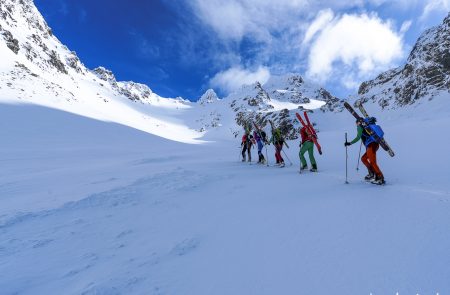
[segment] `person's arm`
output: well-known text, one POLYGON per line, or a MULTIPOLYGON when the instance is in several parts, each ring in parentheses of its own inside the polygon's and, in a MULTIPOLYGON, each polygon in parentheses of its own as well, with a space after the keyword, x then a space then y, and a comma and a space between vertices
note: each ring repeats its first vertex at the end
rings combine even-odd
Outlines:
POLYGON ((358 126, 357 129, 357 136, 349 143, 352 144, 353 144, 359 141, 361 138, 363 132, 363 128, 360 126, 358 126))

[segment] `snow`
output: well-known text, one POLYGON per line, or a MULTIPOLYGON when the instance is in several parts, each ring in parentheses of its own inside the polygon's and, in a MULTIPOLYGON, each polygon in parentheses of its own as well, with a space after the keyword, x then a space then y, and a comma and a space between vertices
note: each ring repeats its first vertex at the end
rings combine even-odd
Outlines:
POLYGON ((302 107, 305 109, 312 110, 317 109, 326 104, 324 103, 326 102, 313 99, 312 100, 311 98, 309 103, 300 104, 288 102, 281 101, 273 99, 271 99, 270 103, 274 108, 269 111, 279 111, 284 109, 293 110, 300 108, 298 107, 302 107))
MULTIPOLYGON (((440 126, 449 126, 448 110, 431 113, 423 111, 413 119, 407 117, 409 112, 389 113, 379 116, 388 141, 398 155, 393 159, 380 150, 378 159, 389 183, 383 188, 362 182, 365 170, 355 171, 358 146, 349 147, 349 184, 345 185, 345 166, 344 131, 351 137, 357 132, 350 114, 319 113, 310 115, 321 125, 320 140, 325 155, 316 155, 320 172, 298 174, 298 142, 292 142, 286 153, 294 164, 283 169, 239 162, 238 140, 227 139, 206 145, 191 145, 169 141, 122 125, 102 122, 39 106, 0 105, 0 160, 2 168, 0 175, 0 257, 1 289, 4 294, 49 294, 59 289, 64 294, 392 294, 445 294, 449 292, 450 240, 448 236, 450 221, 450 186, 446 170, 450 159, 446 150, 447 138, 432 146, 432 154, 426 154, 431 143, 419 140, 417 133, 439 138, 440 126)), ((273 165, 273 148, 269 147, 269 158, 273 165)), ((439 105, 443 100, 436 99, 433 103, 439 105)))
MULTIPOLYGON (((176 98, 162 98, 144 85, 132 82, 102 81, 80 63, 81 73, 67 66, 68 74, 61 74, 48 64, 48 54, 30 39, 31 34, 37 34, 49 49, 56 50, 62 60, 74 55, 55 38, 34 27, 35 20, 45 28, 43 19, 31 1, 17 3, 5 0, 12 8, 12 20, 1 20, 2 27, 11 31, 20 44, 30 42, 37 57, 32 61, 25 57, 23 47, 16 56, 0 39, 0 211, 0 294, 55 294, 108 294, 439 294, 450 294, 450 239, 448 233, 450 226, 449 140, 445 135, 445 127, 450 125, 448 92, 411 106, 382 112, 375 102, 366 103, 367 111, 377 117, 396 155, 393 159, 380 149, 377 158, 388 183, 382 187, 362 182, 365 172, 362 165, 356 172, 359 145, 351 146, 348 151, 349 184, 345 184, 345 161, 344 132, 351 138, 356 135, 355 119, 346 112, 312 112, 309 117, 316 122, 324 155, 316 155, 320 173, 299 173, 298 141, 291 141, 284 157, 294 164, 283 169, 240 162, 240 139, 232 133, 238 131, 230 102, 236 99, 236 109, 256 111, 321 107, 324 103, 315 99, 324 90, 306 82, 299 76, 272 77, 263 87, 257 83, 219 100, 212 90, 203 105, 176 98), (261 104, 252 106, 242 98, 261 98, 261 104), (139 99, 133 102, 120 90, 126 90, 139 99), (294 104, 308 97, 311 104, 294 104), (30 3, 29 11, 21 9, 30 3)), ((269 161, 273 165, 274 149, 268 146, 269 161)))

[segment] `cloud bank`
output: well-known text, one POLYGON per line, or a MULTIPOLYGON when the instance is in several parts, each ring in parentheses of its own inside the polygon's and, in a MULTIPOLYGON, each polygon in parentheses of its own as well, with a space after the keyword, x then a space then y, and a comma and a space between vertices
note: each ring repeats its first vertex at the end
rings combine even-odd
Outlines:
POLYGON ((252 84, 258 81, 262 84, 266 83, 269 79, 271 75, 269 69, 266 67, 261 66, 253 71, 237 66, 218 73, 211 79, 210 84, 213 87, 220 89, 225 92, 230 93, 238 89, 243 85, 247 85, 252 84))
POLYGON ((362 81, 390 68, 400 64, 415 39, 406 43, 405 38, 413 25, 417 33, 416 20, 428 17, 433 11, 449 9, 450 0, 351 0, 345 1, 323 0, 312 1, 307 0, 185 0, 186 7, 209 35, 208 40, 215 40, 210 44, 211 52, 205 54, 212 57, 214 72, 208 73, 211 78, 207 84, 217 87, 226 92, 232 91, 240 83, 233 74, 249 77, 256 73, 262 75, 261 68, 274 75, 292 72, 304 74, 325 86, 331 85, 347 92, 355 90, 362 81), (247 69, 259 69, 253 71, 247 69))
POLYGON ((354 88, 355 83, 350 82, 356 79, 363 78, 376 72, 391 66, 405 55, 402 32, 407 30, 408 24, 405 24, 398 32, 389 21, 384 21, 375 14, 364 14, 358 15, 346 14, 336 17, 330 9, 319 13, 317 17, 308 28, 303 42, 303 46, 310 46, 309 50, 307 75, 321 82, 329 80, 331 76, 337 74, 342 77, 342 84, 348 88, 354 88), (339 68, 345 67, 346 76, 341 76, 339 68))

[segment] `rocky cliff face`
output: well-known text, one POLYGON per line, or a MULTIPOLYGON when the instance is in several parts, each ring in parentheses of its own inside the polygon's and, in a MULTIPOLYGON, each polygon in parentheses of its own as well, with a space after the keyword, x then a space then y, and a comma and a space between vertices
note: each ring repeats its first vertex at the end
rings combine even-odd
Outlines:
POLYGON ((438 26, 425 31, 418 40, 411 52, 404 66, 382 73, 376 79, 362 83, 358 93, 362 102, 366 102, 370 100, 377 102, 382 108, 395 108, 413 104, 422 100, 430 100, 437 95, 443 92, 449 93, 450 87, 450 13, 444 20, 442 24, 438 26))

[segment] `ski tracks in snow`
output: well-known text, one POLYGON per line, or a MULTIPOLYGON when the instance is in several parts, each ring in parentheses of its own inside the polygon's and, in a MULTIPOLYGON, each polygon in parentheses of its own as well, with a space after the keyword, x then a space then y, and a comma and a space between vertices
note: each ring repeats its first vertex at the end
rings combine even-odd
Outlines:
POLYGON ((208 182, 212 182, 214 177, 179 168, 171 172, 158 174, 138 181, 130 185, 89 196, 79 201, 67 203, 60 208, 38 212, 22 213, 0 224, 0 273, 5 274, 2 279, 2 289, 5 294, 26 294, 51 292, 51 288, 59 288, 79 294, 125 294, 145 281, 152 287, 155 295, 164 289, 164 282, 156 278, 165 278, 157 267, 164 261, 183 258, 196 251, 200 245, 201 239, 195 235, 195 230, 185 228, 178 218, 187 218, 177 214, 177 209, 184 201, 180 199, 187 193, 208 182), (159 241, 154 238, 163 235, 168 235, 164 241, 159 241), (20 275, 9 270, 20 270, 20 275), (33 286, 27 283, 33 281, 33 286))

